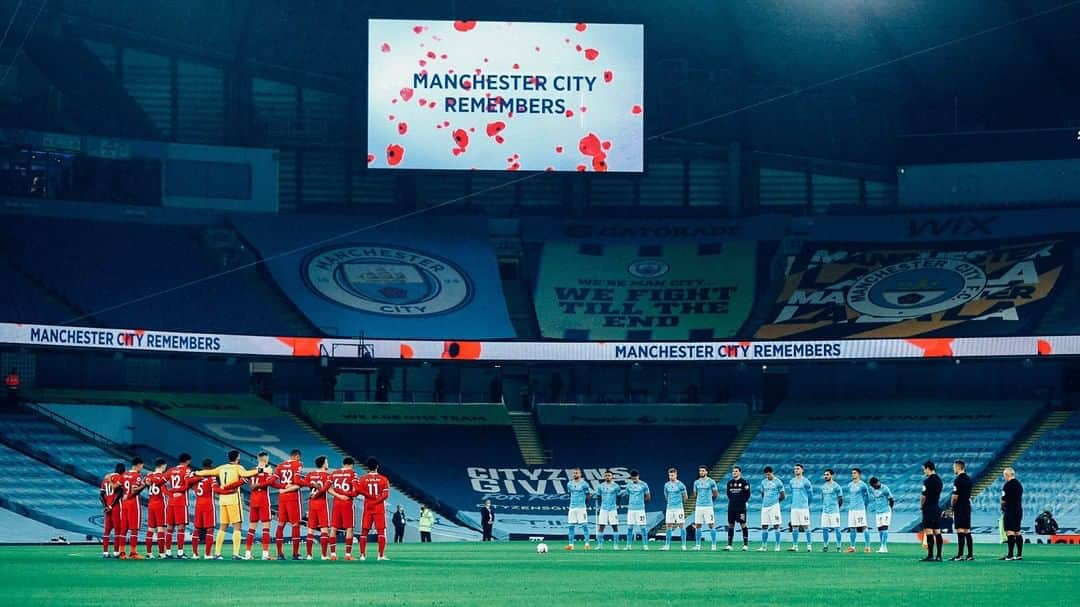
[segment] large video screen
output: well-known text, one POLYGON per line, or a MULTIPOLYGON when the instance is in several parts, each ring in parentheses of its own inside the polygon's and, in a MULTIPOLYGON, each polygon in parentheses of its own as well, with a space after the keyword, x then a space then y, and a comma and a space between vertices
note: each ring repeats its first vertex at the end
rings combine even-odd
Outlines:
POLYGON ((372 168, 422 169, 641 172, 643 164, 643 27, 639 25, 462 21, 369 20, 368 111, 368 166, 372 168))

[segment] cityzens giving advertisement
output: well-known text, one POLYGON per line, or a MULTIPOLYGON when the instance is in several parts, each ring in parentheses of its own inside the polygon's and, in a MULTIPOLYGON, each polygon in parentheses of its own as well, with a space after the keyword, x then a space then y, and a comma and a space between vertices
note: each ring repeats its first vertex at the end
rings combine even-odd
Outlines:
POLYGON ((368 113, 368 167, 377 168, 642 172, 643 163, 643 27, 639 25, 462 21, 369 20, 368 113))

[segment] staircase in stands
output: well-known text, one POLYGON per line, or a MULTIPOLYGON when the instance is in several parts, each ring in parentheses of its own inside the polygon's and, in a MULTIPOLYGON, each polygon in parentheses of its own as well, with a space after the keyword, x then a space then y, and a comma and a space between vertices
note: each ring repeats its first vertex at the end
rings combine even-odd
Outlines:
MULTIPOLYGON (((769 416, 764 414, 749 416, 735 437, 709 471, 709 476, 721 486, 720 491, 722 500, 724 493, 724 483, 732 468, 750 443, 758 434, 769 416)), ((688 500, 683 508, 688 518, 692 515, 694 508, 693 500, 688 500)), ((690 487, 693 481, 697 479, 698 470, 690 471, 690 481, 685 483, 690 487)))
POLYGON ((544 449, 533 415, 528 412, 513 412, 509 412, 514 433, 524 462, 528 465, 543 465, 550 461, 550 453, 544 449))
POLYGON ((1010 448, 994 461, 989 464, 972 489, 972 498, 976 497, 993 484, 996 479, 1000 477, 1004 469, 1011 466, 1036 442, 1047 432, 1060 427, 1068 420, 1072 413, 1068 411, 1051 411, 1041 421, 1030 426, 1028 432, 1018 437, 1013 443, 1010 448))

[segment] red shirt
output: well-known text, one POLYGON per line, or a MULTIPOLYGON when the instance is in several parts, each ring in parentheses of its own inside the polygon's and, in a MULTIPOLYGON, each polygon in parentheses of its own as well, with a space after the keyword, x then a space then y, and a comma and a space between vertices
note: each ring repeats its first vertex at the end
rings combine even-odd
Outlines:
POLYGON ((147 486, 148 500, 148 504, 156 506, 165 504, 166 500, 166 494, 163 488, 166 483, 166 477, 164 473, 153 472, 146 476, 144 481, 147 486))
POLYGON ((385 509, 385 502, 389 496, 389 483, 386 477, 376 472, 370 472, 358 478, 357 487, 358 494, 365 498, 364 506, 365 511, 379 511, 385 509))
MULTIPOLYGON (((274 473, 281 485, 278 489, 283 489, 286 485, 295 484, 302 477, 303 464, 299 461, 290 460, 278 464, 274 471, 274 473)), ((297 490, 279 493, 279 503, 282 499, 298 501, 301 493, 297 490)))
POLYGON ((116 472, 105 475, 100 486, 103 497, 103 505, 109 507, 114 506, 120 499, 122 489, 114 485, 118 482, 119 476, 116 472))
POLYGON ((8 388, 15 389, 19 388, 20 384, 20 378, 18 374, 14 373, 9 373, 5 379, 5 383, 8 388))
POLYGON ((332 487, 335 492, 346 497, 345 501, 351 501, 356 494, 354 484, 358 477, 353 469, 345 469, 343 468, 330 473, 329 480, 332 487))
POLYGON ((143 483, 139 472, 130 470, 119 475, 119 481, 123 492, 122 499, 126 501, 134 499, 138 503, 139 500, 137 490, 142 487, 143 483))
POLYGON ((322 470, 317 470, 308 474, 302 481, 304 485, 311 488, 310 501, 315 502, 325 502, 327 497, 325 490, 331 486, 332 482, 330 479, 331 475, 328 471, 322 470))
POLYGON ((269 487, 284 487, 273 472, 259 472, 249 479, 251 486, 251 494, 250 501, 252 506, 259 505, 267 505, 270 503, 269 496, 269 487))
POLYGON ((193 477, 189 480, 190 486, 194 486, 194 491, 196 499, 195 508, 213 508, 214 504, 213 497, 216 494, 224 494, 231 493, 244 484, 244 479, 239 479, 224 487, 219 487, 217 477, 193 477))
POLYGON ((169 500, 177 500, 174 504, 182 504, 186 507, 188 496, 188 490, 191 486, 190 480, 194 474, 188 465, 178 465, 167 470, 164 475, 166 480, 165 489, 169 495, 169 500))

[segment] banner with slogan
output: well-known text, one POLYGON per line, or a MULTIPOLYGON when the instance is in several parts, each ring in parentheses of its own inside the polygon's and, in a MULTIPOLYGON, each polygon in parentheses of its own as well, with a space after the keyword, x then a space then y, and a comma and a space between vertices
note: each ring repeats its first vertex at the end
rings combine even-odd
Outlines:
POLYGON ((451 217, 387 223, 374 218, 299 216, 284 221, 281 217, 236 216, 231 220, 244 238, 261 254, 274 281, 314 326, 327 335, 404 338, 506 338, 515 336, 505 304, 494 251, 487 236, 486 223, 479 217, 451 217))
POLYGON ((677 404, 651 405, 621 404, 617 406, 541 403, 536 406, 537 420, 543 425, 594 426, 686 426, 699 427, 703 425, 725 426, 741 426, 747 415, 746 404, 681 405, 677 404))
POLYGON ((505 406, 498 404, 463 404, 417 403, 402 404, 355 402, 327 402, 305 401, 302 405, 305 414, 319 424, 409 424, 466 425, 510 425, 510 418, 505 406))
POLYGON ((756 243, 745 241, 707 243, 681 243, 662 245, 625 245, 550 243, 544 246, 534 298, 538 321, 544 337, 583 340, 708 340, 735 336, 749 315, 754 300, 756 243))
POLYGON ((1013 334, 1031 329, 1048 306, 1056 286, 1064 277, 1072 250, 1066 242, 1053 238, 1023 240, 891 246, 867 243, 808 244, 792 263, 769 322, 757 330, 756 339, 889 338, 924 336, 991 336, 1013 334))

